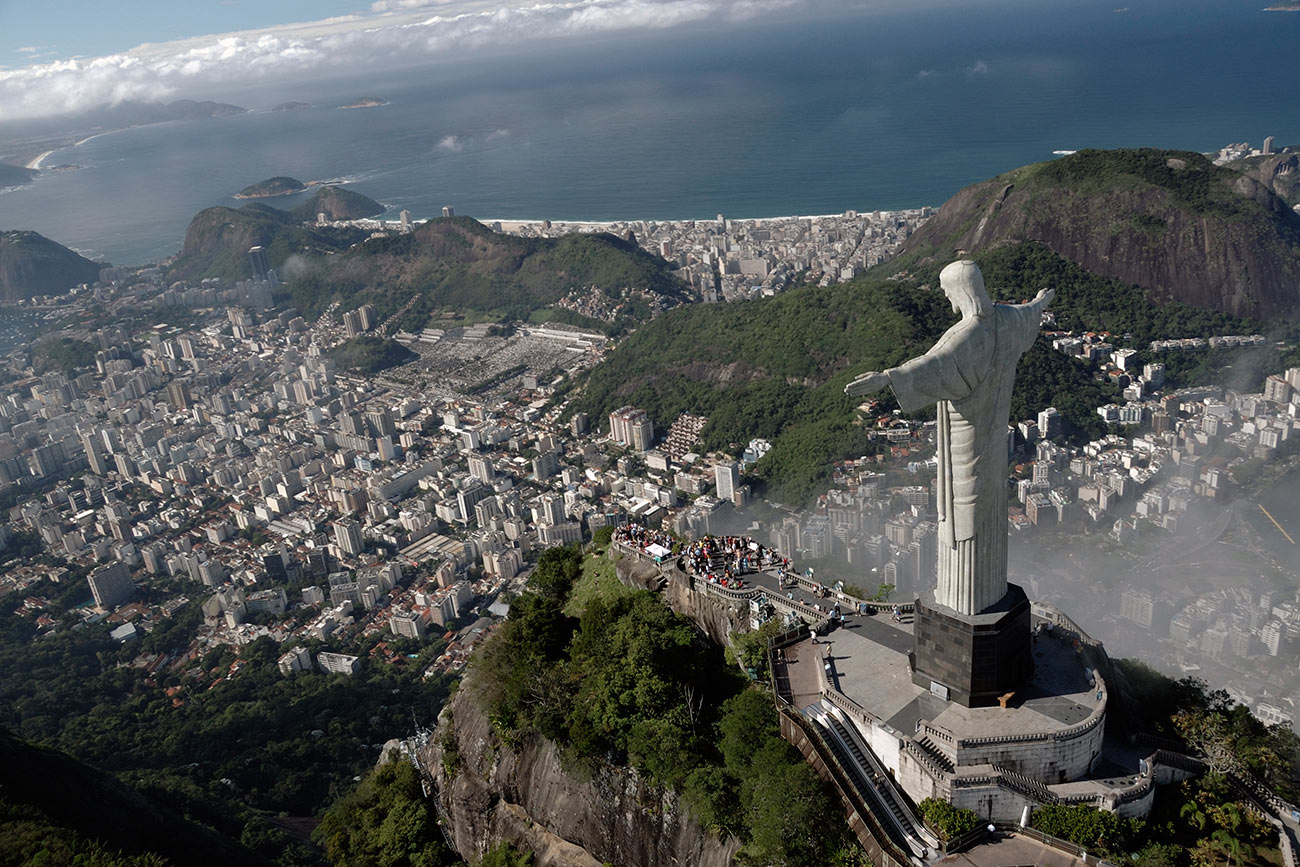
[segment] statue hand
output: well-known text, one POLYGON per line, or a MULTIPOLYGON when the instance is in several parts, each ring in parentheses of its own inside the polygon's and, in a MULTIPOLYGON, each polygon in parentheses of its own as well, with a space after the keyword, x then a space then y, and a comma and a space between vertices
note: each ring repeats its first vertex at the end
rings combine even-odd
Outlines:
POLYGON ((1041 302, 1044 308, 1051 303, 1055 295, 1055 289, 1043 288, 1038 293, 1033 302, 1037 303, 1041 302))
POLYGON ((863 374, 845 386, 845 394, 853 396, 860 396, 877 392, 890 383, 888 373, 872 371, 863 374))

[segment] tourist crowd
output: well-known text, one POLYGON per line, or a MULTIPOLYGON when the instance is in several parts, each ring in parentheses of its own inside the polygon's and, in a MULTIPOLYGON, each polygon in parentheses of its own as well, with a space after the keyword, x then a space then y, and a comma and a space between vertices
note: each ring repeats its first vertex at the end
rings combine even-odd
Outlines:
POLYGON ((670 534, 663 531, 651 529, 637 523, 631 522, 615 528, 612 537, 614 541, 635 548, 640 551, 644 552, 652 545, 657 545, 674 552, 679 542, 670 534))
POLYGON ((724 583, 737 579, 742 575, 773 568, 783 571, 789 568, 789 560, 780 556, 775 550, 763 546, 747 536, 707 536, 688 545, 685 557, 687 565, 695 574, 724 583))
POLYGON ((777 570, 784 580, 790 566, 790 561, 747 536, 707 536, 690 543, 683 552, 680 541, 667 532, 651 529, 636 523, 628 523, 615 529, 612 537, 614 541, 646 553, 654 553, 653 546, 665 549, 675 556, 681 554, 684 565, 692 573, 709 581, 731 589, 743 588, 742 576, 764 570, 777 570))

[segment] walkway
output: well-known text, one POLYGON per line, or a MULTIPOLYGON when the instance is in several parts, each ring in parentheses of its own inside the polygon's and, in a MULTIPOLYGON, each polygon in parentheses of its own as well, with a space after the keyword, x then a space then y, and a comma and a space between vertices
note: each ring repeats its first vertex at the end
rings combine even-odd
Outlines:
POLYGON ((1086 862, 1070 854, 1027 837, 1015 834, 1003 834, 997 839, 979 844, 963 852, 945 857, 935 864, 956 867, 1073 867, 1087 863, 1095 865, 1100 862, 1093 858, 1086 862))

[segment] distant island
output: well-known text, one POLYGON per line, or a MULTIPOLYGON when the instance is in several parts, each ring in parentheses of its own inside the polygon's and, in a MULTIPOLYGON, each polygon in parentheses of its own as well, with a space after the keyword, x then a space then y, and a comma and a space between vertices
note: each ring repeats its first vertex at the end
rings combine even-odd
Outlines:
POLYGON ((387 100, 371 97, 363 97, 344 105, 339 106, 340 109, 349 109, 364 108, 384 106, 390 104, 387 100))
POLYGON ((1266 7, 1264 11, 1278 11, 1295 12, 1300 11, 1300 2, 1282 2, 1266 7))
POLYGON ((309 185, 291 177, 277 176, 256 183, 246 187, 232 197, 239 199, 258 199, 275 197, 294 194, 307 189, 309 185))
POLYGON ((309 103, 291 101, 287 101, 274 106, 271 110, 276 112, 302 110, 309 109, 315 106, 309 103))

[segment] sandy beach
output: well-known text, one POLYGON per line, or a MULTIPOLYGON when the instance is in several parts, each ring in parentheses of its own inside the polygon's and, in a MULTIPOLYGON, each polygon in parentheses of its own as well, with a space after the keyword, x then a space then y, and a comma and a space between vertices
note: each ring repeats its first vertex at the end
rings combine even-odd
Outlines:
POLYGON ((47 150, 25 164, 25 168, 32 170, 39 170, 44 160, 56 151, 52 150, 47 150))
POLYGON ((55 153, 62 150, 78 147, 92 140, 119 130, 109 130, 88 136, 67 144, 45 151, 26 163, 25 168, 32 170, 40 170, 45 160, 55 153))

